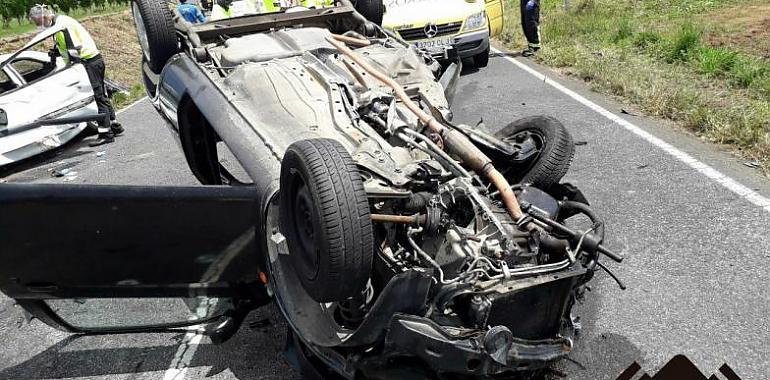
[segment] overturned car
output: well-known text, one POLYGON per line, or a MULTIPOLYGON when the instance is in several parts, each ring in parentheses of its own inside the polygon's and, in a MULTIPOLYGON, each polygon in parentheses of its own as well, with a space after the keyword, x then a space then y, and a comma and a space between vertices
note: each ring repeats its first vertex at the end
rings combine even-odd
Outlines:
POLYGON ((575 147, 563 124, 549 117, 523 117, 490 136, 475 127, 453 123, 449 105, 460 70, 458 63, 443 67, 432 58, 367 20, 347 0, 327 9, 293 8, 274 13, 241 17, 194 26, 183 23, 163 2, 135 0, 132 6, 144 55, 143 77, 154 105, 178 138, 192 172, 206 188, 181 188, 4 186, 0 190, 3 212, 0 229, 15 232, 2 245, 3 259, 20 263, 0 270, 0 288, 28 311, 57 328, 86 333, 156 330, 211 322, 207 332, 216 342, 233 335, 248 311, 275 300, 292 330, 293 353, 342 377, 399 378, 440 375, 477 377, 538 369, 570 353, 571 309, 600 265, 601 254, 619 262, 622 258, 602 245, 604 227, 578 188, 559 182, 568 169, 575 147), (69 299, 188 297, 193 296, 229 300, 189 305, 198 315, 190 320, 128 327, 82 324, 60 315, 69 299), (71 230, 55 243, 37 239, 22 227, 55 210, 71 230), (223 146, 236 158, 243 176, 223 164, 223 146), (569 224, 568 219, 581 215, 591 221, 583 230, 569 224))

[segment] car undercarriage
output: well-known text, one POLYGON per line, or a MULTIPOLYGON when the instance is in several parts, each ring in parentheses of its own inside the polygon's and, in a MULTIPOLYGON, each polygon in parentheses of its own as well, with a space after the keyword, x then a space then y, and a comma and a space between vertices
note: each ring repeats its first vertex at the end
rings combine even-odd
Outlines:
MULTIPOLYGON (((277 303, 291 330, 294 348, 345 378, 454 378, 499 376, 537 370, 569 354, 576 325, 571 307, 585 296, 586 286, 597 270, 607 270, 599 260, 602 255, 618 262, 623 258, 603 245, 605 226, 578 188, 562 181, 574 156, 574 144, 566 127, 549 116, 529 116, 514 121, 490 135, 483 124, 473 126, 455 123, 450 107, 462 62, 443 63, 363 18, 347 0, 330 9, 294 9, 191 26, 183 22, 162 2, 135 0, 132 7, 144 55, 144 78, 151 100, 179 140, 191 170, 203 185, 230 185, 235 189, 229 197, 227 188, 180 190, 172 209, 162 203, 174 193, 134 192, 111 188, 112 196, 98 198, 98 210, 111 217, 119 198, 122 206, 151 202, 153 212, 170 218, 192 201, 242 214, 218 225, 225 212, 212 212, 204 230, 210 241, 225 242, 236 236, 256 235, 256 249, 246 252, 249 260, 234 260, 222 249, 218 259, 196 257, 189 272, 138 277, 129 266, 112 263, 121 273, 102 273, 102 290, 87 294, 103 297, 115 292, 131 297, 138 288, 151 298, 169 293, 234 297, 236 306, 223 323, 209 331, 216 342, 230 337, 248 311, 265 303, 268 295, 277 303), (226 145, 251 181, 238 181, 220 162, 217 145, 226 145), (233 274, 210 276, 209 263, 242 263, 233 274)), ((39 300, 76 295, 88 287, 66 288, 76 282, 66 277, 54 286, 17 274, 0 286, 13 297, 26 297, 25 309, 45 315, 51 325, 63 326, 39 300)), ((32 248, 19 239, 12 253, 27 256, 32 248)), ((121 260, 133 260, 132 248, 120 247, 121 260)), ((29 196, 15 193, 8 198, 22 206, 29 196)), ((186 213, 201 219, 201 211, 190 206, 186 213)), ((50 201, 49 190, 27 189, 26 195, 41 191, 50 201)), ((162 226, 177 235, 181 226, 162 226)), ((80 332, 65 323, 65 330, 80 332)))
POLYGON ((559 122, 549 117, 524 118, 492 137, 477 126, 453 125, 448 96, 453 76, 460 75, 458 63, 445 68, 428 55, 366 24, 361 28, 288 27, 229 38, 206 49, 211 76, 276 157, 281 157, 280 190, 268 207, 264 231, 271 291, 290 325, 304 345, 336 369, 352 377, 359 373, 375 378, 395 364, 428 368, 434 373, 479 376, 537 369, 570 353, 571 307, 582 295, 597 268, 601 252, 617 260, 621 258, 601 245, 605 229, 580 191, 570 185, 557 183, 566 172, 573 155, 571 136, 559 122), (585 230, 567 227, 566 220, 580 215, 590 222, 585 230), (327 199, 317 194, 327 191, 327 199))

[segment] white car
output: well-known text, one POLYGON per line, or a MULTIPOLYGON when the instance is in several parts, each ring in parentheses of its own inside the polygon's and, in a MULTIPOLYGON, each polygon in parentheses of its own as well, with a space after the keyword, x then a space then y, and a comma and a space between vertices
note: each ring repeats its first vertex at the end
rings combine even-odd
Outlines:
MULTIPOLYGON (((0 56, 0 167, 22 160, 58 147, 71 140, 87 127, 87 122, 100 118, 88 76, 84 66, 74 59, 69 63, 60 58, 53 60, 46 52, 52 45, 52 36, 61 30, 52 28, 39 34, 17 52, 0 56)), ((73 50, 72 55, 77 56, 73 50)))

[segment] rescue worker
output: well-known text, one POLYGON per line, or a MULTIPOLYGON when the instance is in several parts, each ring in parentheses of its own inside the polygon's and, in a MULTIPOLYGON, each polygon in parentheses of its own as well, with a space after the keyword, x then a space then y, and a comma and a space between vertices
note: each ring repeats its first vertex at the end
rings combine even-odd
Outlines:
POLYGON ((179 4, 177 5, 177 9, 182 17, 184 19, 190 23, 194 24, 199 23, 203 23, 207 21, 205 17, 197 6, 193 4, 188 4, 188 0, 179 0, 179 4))
POLYGON ((213 4, 210 20, 220 20, 229 18, 233 17, 233 14, 231 6, 234 0, 215 0, 213 4))
POLYGON ((521 20, 524 33, 528 43, 528 45, 526 49, 522 51, 522 55, 525 57, 533 56, 540 48, 540 33, 539 29, 540 17, 540 9, 539 0, 520 0, 521 20))
POLYGON ((67 63, 71 58, 68 51, 68 38, 71 43, 70 47, 76 49, 89 78, 99 113, 108 116, 98 121, 98 135, 96 140, 89 143, 89 146, 97 146, 113 142, 115 135, 121 134, 124 130, 120 124, 115 122, 115 112, 107 95, 104 82, 105 72, 105 66, 104 61, 94 41, 88 31, 77 21, 65 15, 57 15, 45 5, 36 5, 30 9, 29 17, 32 22, 40 28, 56 27, 67 30, 67 35, 60 31, 54 35, 55 47, 52 53, 60 55, 67 63))

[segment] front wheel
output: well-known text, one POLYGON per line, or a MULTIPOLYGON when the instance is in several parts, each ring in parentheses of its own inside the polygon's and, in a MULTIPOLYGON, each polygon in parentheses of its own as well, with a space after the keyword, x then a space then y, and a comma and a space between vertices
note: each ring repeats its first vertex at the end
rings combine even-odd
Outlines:
POLYGON ((473 56, 473 60, 476 67, 480 68, 487 67, 488 65, 489 60, 490 56, 490 49, 488 46, 487 49, 481 53, 477 54, 478 55, 473 56))
POLYGON ((143 52, 144 58, 151 70, 156 73, 160 73, 166 63, 178 50, 178 43, 174 26, 173 15, 167 2, 154 0, 134 0, 132 3, 132 12, 139 42, 143 52))
POLYGON ((574 145, 572 137, 563 124, 553 117, 540 115, 521 118, 515 121, 493 134, 508 144, 518 145, 535 152, 525 165, 514 165, 503 174, 512 183, 528 183, 543 190, 547 190, 553 185, 558 183, 568 170, 574 155, 574 145))
POLYGON ((384 6, 382 0, 357 0, 354 2, 354 6, 357 11, 368 20, 378 25, 381 25, 383 20, 384 14, 384 6))
POLYGON ((358 169, 350 154, 339 142, 329 139, 311 139, 296 142, 289 146, 281 164, 280 187, 280 225, 288 246, 289 259, 302 286, 310 297, 318 302, 335 302, 359 295, 366 287, 372 265, 374 249, 373 227, 370 218, 369 204, 358 169))

